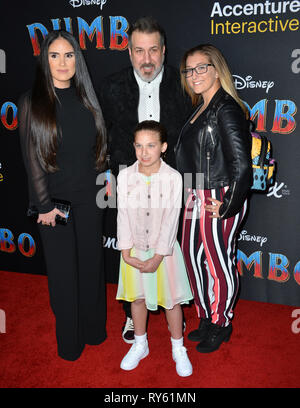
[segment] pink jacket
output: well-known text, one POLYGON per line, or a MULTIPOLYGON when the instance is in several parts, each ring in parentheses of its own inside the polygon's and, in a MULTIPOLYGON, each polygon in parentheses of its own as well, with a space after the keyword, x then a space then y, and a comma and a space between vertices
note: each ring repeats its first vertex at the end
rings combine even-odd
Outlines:
POLYGON ((119 250, 135 247, 143 250, 154 249, 156 254, 165 255, 172 255, 174 245, 177 238, 178 225, 182 199, 182 177, 178 172, 161 160, 161 165, 158 173, 151 176, 151 183, 147 184, 144 175, 138 172, 138 160, 131 166, 120 171, 117 181, 118 203, 117 229, 118 245, 119 250))

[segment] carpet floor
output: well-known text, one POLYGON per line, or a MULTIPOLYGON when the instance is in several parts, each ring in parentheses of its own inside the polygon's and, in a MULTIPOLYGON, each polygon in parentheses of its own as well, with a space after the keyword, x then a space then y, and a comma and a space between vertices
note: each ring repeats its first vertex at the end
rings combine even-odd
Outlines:
MULTIPOLYGON (((128 372, 120 370, 120 362, 130 346, 124 343, 121 337, 121 328, 124 320, 124 316, 121 304, 115 300, 117 285, 107 283, 107 339, 101 346, 86 346, 80 359, 75 362, 64 361, 57 356, 54 317, 50 309, 46 276, 1 271, 0 276, 0 308, 5 314, 6 325, 0 336, 0 388, 7 388, 198 388, 296 388, 300 386, 300 334, 291 329, 295 318, 291 316, 295 307, 242 300, 237 303, 233 325, 233 333, 229 342, 222 345, 218 351, 210 354, 200 354, 195 350, 196 343, 184 339, 193 368, 193 373, 190 377, 182 378, 177 375, 171 355, 170 335, 167 326, 164 312, 150 313, 148 327, 148 334, 150 353, 135 370, 128 372)), ((198 326, 195 308, 191 305, 184 308, 187 329, 186 333, 198 326)))

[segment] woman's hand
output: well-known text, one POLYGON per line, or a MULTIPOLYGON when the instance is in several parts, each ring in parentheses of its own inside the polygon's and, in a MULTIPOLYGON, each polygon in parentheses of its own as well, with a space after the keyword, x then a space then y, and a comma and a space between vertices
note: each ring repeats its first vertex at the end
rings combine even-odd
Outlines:
POLYGON ((144 262, 144 267, 140 269, 140 272, 145 273, 151 273, 155 272, 158 268, 164 257, 163 255, 156 254, 151 258, 149 259, 144 262))
POLYGON ((220 207, 223 203, 220 201, 210 197, 206 198, 213 203, 211 204, 206 204, 205 207, 205 211, 208 211, 212 213, 213 214, 208 217, 212 218, 220 218, 220 216, 219 211, 220 207))
POLYGON ((65 214, 57 209, 58 208, 54 208, 53 210, 47 213, 43 214, 39 214, 37 221, 37 223, 41 223, 44 225, 52 226, 53 227, 56 225, 55 218, 57 214, 63 217, 65 217, 65 214))

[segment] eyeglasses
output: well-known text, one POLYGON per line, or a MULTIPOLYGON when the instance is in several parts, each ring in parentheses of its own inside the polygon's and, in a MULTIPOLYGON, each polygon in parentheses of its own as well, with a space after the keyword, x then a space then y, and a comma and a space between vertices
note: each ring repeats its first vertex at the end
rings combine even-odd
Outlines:
POLYGON ((193 75, 193 71, 194 71, 198 74, 205 74, 208 70, 208 66, 215 66, 212 64, 201 64, 203 65, 199 65, 193 68, 188 68, 181 71, 181 72, 185 77, 186 78, 190 77, 193 75))

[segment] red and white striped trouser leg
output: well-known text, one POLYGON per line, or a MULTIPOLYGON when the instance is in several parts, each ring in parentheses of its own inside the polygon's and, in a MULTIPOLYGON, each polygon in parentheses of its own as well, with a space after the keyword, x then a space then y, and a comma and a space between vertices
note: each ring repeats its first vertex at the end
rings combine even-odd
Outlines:
POLYGON ((246 200, 240 212, 233 217, 224 220, 215 218, 210 218, 211 213, 204 210, 204 203, 210 203, 206 198, 211 197, 221 201, 227 189, 226 187, 221 189, 201 190, 193 190, 188 197, 185 208, 183 224, 182 247, 190 282, 194 296, 194 300, 198 313, 199 317, 211 317, 213 323, 223 326, 227 326, 233 318, 233 308, 238 290, 239 284, 239 278, 235 258, 235 247, 237 230, 241 222, 245 215, 247 207, 247 202, 246 200))

